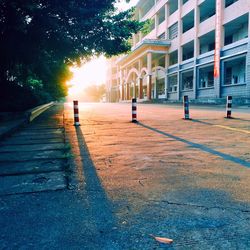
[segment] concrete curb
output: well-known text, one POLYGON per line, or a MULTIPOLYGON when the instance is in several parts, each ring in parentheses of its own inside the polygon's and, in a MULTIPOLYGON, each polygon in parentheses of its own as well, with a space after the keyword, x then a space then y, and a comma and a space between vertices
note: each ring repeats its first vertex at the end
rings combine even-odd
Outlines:
POLYGON ((54 102, 52 102, 42 105, 39 106, 29 110, 25 112, 25 116, 27 117, 29 123, 30 122, 34 120, 34 119, 42 113, 49 108, 54 105, 54 102))

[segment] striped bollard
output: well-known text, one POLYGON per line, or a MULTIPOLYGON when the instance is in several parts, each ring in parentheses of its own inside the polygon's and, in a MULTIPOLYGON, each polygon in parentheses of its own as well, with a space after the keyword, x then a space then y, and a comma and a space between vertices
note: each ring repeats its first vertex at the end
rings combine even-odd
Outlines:
POLYGON ((78 105, 78 101, 73 101, 74 109, 74 126, 80 126, 79 119, 79 112, 78 105))
POLYGON ((137 102, 136 98, 132 98, 132 122, 135 123, 137 122, 137 102))
POLYGON ((189 120, 190 119, 189 114, 189 101, 188 96, 184 96, 183 98, 184 112, 184 118, 185 120, 189 120))
POLYGON ((230 118, 229 119, 233 117, 231 116, 232 112, 232 96, 227 96, 227 100, 226 109, 227 114, 226 118, 230 118))

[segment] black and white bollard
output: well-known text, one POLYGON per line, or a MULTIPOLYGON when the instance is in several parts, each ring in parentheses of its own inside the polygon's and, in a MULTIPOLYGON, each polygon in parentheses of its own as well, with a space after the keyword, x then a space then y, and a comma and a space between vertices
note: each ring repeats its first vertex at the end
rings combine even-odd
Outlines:
POLYGON ((183 96, 183 100, 184 110, 184 118, 185 120, 189 120, 190 119, 189 114, 189 101, 188 96, 183 96))
POLYGON ((226 118, 230 118, 228 119, 232 118, 231 114, 232 116, 232 96, 227 96, 227 97, 226 112, 227 114, 226 118))
POLYGON ((74 109, 74 126, 80 126, 79 119, 79 112, 78 105, 78 101, 73 101, 74 109))
POLYGON ((136 98, 132 98, 132 122, 135 123, 137 122, 137 102, 136 98))

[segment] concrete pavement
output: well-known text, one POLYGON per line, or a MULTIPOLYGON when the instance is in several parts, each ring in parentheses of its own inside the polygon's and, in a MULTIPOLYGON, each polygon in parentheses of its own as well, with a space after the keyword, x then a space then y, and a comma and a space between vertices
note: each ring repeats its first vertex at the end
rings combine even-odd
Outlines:
MULTIPOLYGON (((155 249, 167 248, 152 241, 150 234, 174 239, 174 244, 168 248, 179 249, 248 249, 250 245, 249 238, 249 230, 250 174, 249 170, 250 162, 249 154, 250 142, 249 135, 250 115, 248 110, 233 113, 234 119, 230 120, 224 119, 225 110, 211 107, 193 108, 189 112, 193 120, 189 121, 182 121, 183 111, 181 107, 174 107, 166 105, 138 105, 138 124, 131 123, 131 104, 81 104, 80 109, 81 126, 79 129, 84 139, 96 171, 106 196, 115 206, 115 217, 118 221, 122 232, 128 232, 126 242, 120 243, 124 249, 155 249)), ((79 135, 74 130, 70 129, 72 149, 75 155, 75 164, 81 166, 81 153, 77 148, 79 135)), ((66 124, 70 125, 72 121, 71 106, 66 111, 66 124)), ((85 190, 89 188, 89 184, 83 181, 85 190)))
POLYGON ((131 124, 131 104, 80 104, 80 117, 81 127, 74 128, 73 123, 72 105, 66 104, 64 110, 59 106, 52 108, 28 127, 4 141, 0 145, 0 162, 1 178, 9 178, 18 177, 11 180, 3 181, 6 193, 0 192, 0 237, 0 248, 5 249, 250 249, 250 243, 250 191, 249 152, 250 144, 249 135, 250 115, 248 111, 232 114, 238 119, 224 120, 224 112, 212 108, 204 109, 195 108, 190 113, 192 121, 181 120, 183 113, 182 108, 165 105, 138 105, 138 124, 131 124), (171 238, 175 241, 172 245, 164 245, 154 240, 150 235, 171 238), (48 164, 36 165, 46 160, 48 164), (60 160, 49 164, 48 160, 51 161, 60 160), (43 175, 37 178, 36 174, 43 175))

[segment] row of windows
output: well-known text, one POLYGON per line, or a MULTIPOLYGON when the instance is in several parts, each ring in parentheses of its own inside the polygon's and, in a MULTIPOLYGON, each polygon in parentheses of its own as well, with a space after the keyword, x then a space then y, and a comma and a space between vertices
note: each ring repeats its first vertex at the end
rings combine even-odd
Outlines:
MULTIPOLYGON (((246 80, 246 56, 239 56, 231 59, 223 61, 221 70, 222 74, 221 78, 222 80, 222 86, 230 86, 234 85, 245 84, 246 80)), ((198 68, 197 77, 197 85, 198 89, 214 88, 214 64, 209 65, 205 65, 198 68)), ((180 73, 180 91, 188 91, 193 90, 194 84, 194 70, 188 70, 180 73)), ((178 88, 178 79, 177 72, 173 74, 168 76, 168 92, 177 92, 178 88)), ((165 95, 165 78, 160 79, 156 79, 156 83, 157 95, 165 95)), ((144 83, 144 91, 146 96, 147 87, 144 83)), ((133 89, 133 86, 130 87, 133 89)))
MULTIPOLYGON (((207 19, 216 14, 216 0, 207 0, 202 3, 199 7, 200 24, 201 23, 203 22, 207 19)), ((182 18, 182 33, 184 33, 194 27, 194 10, 192 10, 182 18)), ((176 23, 169 27, 169 39, 174 39, 177 35, 178 37, 178 23, 176 23)), ((165 7, 162 7, 156 15, 157 15, 158 21, 157 20, 158 25, 165 21, 165 7)), ((175 4, 170 1, 169 0, 170 10, 170 14, 171 12, 171 5, 175 6, 174 10, 175 12, 178 8, 178 1, 175 0, 175 4)), ((239 0, 227 0, 229 1, 225 1, 225 7, 229 6, 239 0)), ((153 22, 152 30, 155 28, 156 24, 154 18, 152 18, 152 24, 153 22)), ((186 3, 188 0, 184 2, 186 3)))
MULTIPOLYGON (((236 19, 231 22, 224 25, 224 36, 223 38, 224 42, 224 46, 228 45, 246 38, 248 37, 248 14, 246 14, 236 19)), ((212 51, 215 49, 215 30, 212 31, 198 38, 199 48, 199 55, 200 55, 207 52, 212 51)), ((194 40, 185 44, 181 47, 182 52, 182 56, 181 60, 184 61, 188 59, 190 59, 194 57, 194 40)), ((169 64, 170 66, 175 64, 178 63, 178 50, 176 50, 169 54, 169 64)), ((173 35, 176 31, 177 30, 173 28, 169 34, 173 35)))
MULTIPOLYGON (((223 75, 222 80, 222 85, 225 86, 235 85, 240 84, 244 84, 246 81, 246 56, 242 57, 238 57, 232 60, 226 61, 223 62, 222 75, 223 75)), ((198 68, 198 89, 209 88, 214 87, 214 66, 213 64, 198 68)), ((181 90, 185 91, 186 90, 192 90, 194 82, 194 74, 193 70, 181 73, 180 86, 181 90)), ((177 87, 178 81, 177 74, 174 74, 168 77, 169 92, 177 92, 177 87)))
MULTIPOLYGON (((222 75, 222 86, 229 86, 242 84, 246 83, 246 56, 241 56, 233 59, 229 60, 223 62, 222 75)), ((210 65, 203 66, 198 68, 197 79, 197 85, 198 89, 205 89, 214 87, 214 73, 213 69, 214 65, 210 63, 210 65)), ((194 70, 188 70, 180 74, 180 91, 192 91, 194 86, 194 70)), ((178 88, 178 79, 177 72, 173 74, 168 76, 168 87, 167 92, 172 93, 177 92, 178 88)), ((165 78, 156 79, 156 90, 158 96, 165 95, 165 78)), ((145 83, 143 86, 143 93, 145 97, 147 94, 147 86, 145 83)), ((130 93, 132 94, 134 90, 133 84, 130 87, 130 93)), ((138 96, 138 85, 136 91, 138 96)), ((152 88, 152 92, 154 92, 154 88, 152 88)))

